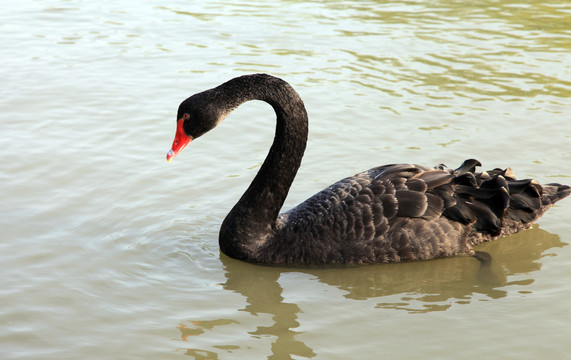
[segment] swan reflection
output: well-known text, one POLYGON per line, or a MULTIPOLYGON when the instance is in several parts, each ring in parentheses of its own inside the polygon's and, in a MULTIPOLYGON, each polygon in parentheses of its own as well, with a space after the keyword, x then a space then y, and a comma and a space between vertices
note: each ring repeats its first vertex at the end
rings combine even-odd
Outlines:
MULTIPOLYGON (((489 243, 478 246, 478 250, 488 252, 492 257, 491 263, 482 263, 471 257, 455 257, 422 262, 357 266, 294 267, 260 266, 237 261, 221 254, 221 260, 225 268, 226 281, 222 285, 223 289, 232 291, 245 297, 246 306, 240 310, 262 319, 268 318, 260 315, 270 315, 271 324, 261 324, 248 333, 254 342, 264 339, 271 339, 271 359, 289 359, 297 357, 316 357, 315 351, 297 337, 305 332, 299 329, 304 323, 297 317, 303 313, 303 319, 311 319, 311 313, 304 313, 298 304, 290 299, 303 299, 301 291, 307 291, 308 284, 296 284, 297 288, 291 289, 291 282, 284 286, 284 275, 298 273, 309 275, 309 280, 340 290, 310 296, 323 296, 324 303, 334 294, 339 294, 348 301, 363 301, 364 317, 371 314, 371 310, 376 308, 380 311, 404 311, 410 314, 445 311, 453 307, 466 305, 476 301, 491 301, 516 293, 527 296, 532 293, 527 287, 535 281, 533 273, 542 267, 541 258, 553 255, 549 250, 567 245, 556 235, 535 226, 529 230, 489 243)), ((215 342, 218 329, 238 323, 235 319, 194 319, 178 327, 184 340, 193 343, 192 337, 209 336, 209 343, 215 342)), ((196 359, 218 359, 218 353, 236 351, 238 345, 218 344, 206 350, 188 348, 186 354, 196 359)))

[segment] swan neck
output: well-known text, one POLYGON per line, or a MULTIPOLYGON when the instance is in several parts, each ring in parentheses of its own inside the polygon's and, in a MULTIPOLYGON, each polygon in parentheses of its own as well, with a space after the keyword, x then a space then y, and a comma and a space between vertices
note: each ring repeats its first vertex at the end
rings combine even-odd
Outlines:
POLYGON ((257 252, 265 242, 276 236, 279 229, 277 218, 301 163, 307 140, 308 125, 307 114, 302 100, 292 87, 282 80, 266 75, 255 75, 235 79, 237 83, 231 83, 227 88, 235 97, 234 102, 229 102, 232 109, 249 100, 261 100, 270 104, 276 112, 275 137, 268 154, 259 171, 246 191, 224 220, 220 233, 220 246, 223 252, 232 257, 256 262, 257 252))

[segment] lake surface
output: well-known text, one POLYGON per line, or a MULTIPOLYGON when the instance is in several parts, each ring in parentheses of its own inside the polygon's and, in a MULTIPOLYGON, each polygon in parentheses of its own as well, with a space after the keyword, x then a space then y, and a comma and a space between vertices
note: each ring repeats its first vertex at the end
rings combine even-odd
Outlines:
POLYGON ((0 359, 508 359, 567 358, 571 333, 571 200, 567 199, 549 211, 531 230, 478 247, 494 256, 491 268, 481 268, 475 259, 462 257, 415 263, 345 267, 263 267, 232 260, 219 252, 217 235, 221 221, 251 181, 264 158, 273 137, 274 115, 270 106, 254 101, 236 110, 219 128, 193 143, 169 165, 164 159, 174 137, 177 106, 184 98, 244 73, 265 72, 284 78, 302 95, 311 120, 308 150, 285 206, 285 210, 339 179, 377 165, 400 162, 457 167, 465 158, 477 158, 488 168, 510 166, 520 178, 532 177, 541 182, 571 183, 571 5, 566 1, 324 1, 103 1, 25 0, 0 11, 0 238, 0 359))

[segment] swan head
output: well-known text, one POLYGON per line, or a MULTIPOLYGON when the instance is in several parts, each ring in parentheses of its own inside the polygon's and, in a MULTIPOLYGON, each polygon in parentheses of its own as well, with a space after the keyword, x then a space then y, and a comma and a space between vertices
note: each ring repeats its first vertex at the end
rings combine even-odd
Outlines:
POLYGON ((201 136, 215 127, 232 111, 230 110, 224 111, 223 107, 217 105, 217 97, 210 90, 193 95, 181 103, 178 110, 176 134, 171 148, 167 154, 167 161, 169 162, 176 156, 193 140, 201 136))

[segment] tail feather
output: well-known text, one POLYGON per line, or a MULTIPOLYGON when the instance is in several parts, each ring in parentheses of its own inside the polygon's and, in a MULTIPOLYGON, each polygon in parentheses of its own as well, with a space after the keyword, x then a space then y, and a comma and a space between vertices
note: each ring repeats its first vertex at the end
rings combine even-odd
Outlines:
POLYGON ((543 185, 532 179, 518 180, 510 168, 503 169, 498 168, 476 173, 475 168, 481 164, 476 160, 468 159, 458 169, 449 172, 454 176, 451 182, 454 187, 454 201, 451 206, 446 206, 443 215, 450 219, 466 225, 471 225, 470 240, 472 244, 492 240, 498 237, 512 234, 528 227, 539 218, 555 203, 571 194, 571 187, 555 183, 543 185))
POLYGON ((563 185, 556 183, 551 183, 543 185, 543 195, 541 198, 543 206, 550 206, 560 200, 570 195, 571 193, 571 187, 567 185, 563 185))
POLYGON ((526 227, 535 221, 540 217, 556 202, 570 195, 571 189, 569 186, 554 183, 543 185, 534 180, 522 180, 508 181, 510 199, 508 207, 506 211, 506 217, 513 220, 521 222, 526 227))

